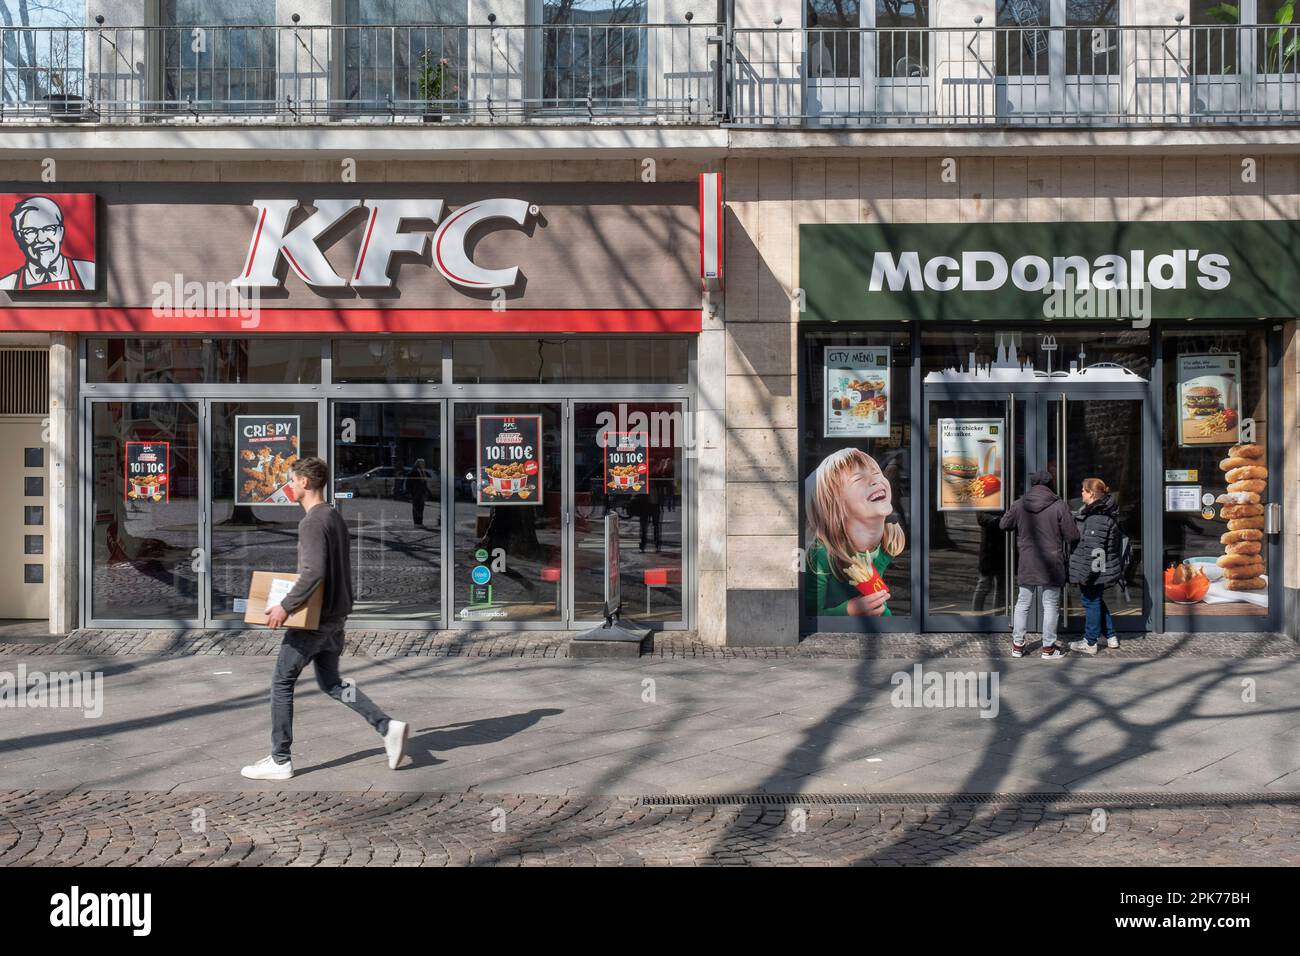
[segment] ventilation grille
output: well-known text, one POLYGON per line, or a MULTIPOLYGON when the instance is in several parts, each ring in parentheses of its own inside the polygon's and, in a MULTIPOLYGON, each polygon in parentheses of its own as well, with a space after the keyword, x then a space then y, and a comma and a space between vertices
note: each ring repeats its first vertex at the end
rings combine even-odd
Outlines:
POLYGON ((0 415, 43 415, 49 412, 49 373, 48 350, 36 348, 0 348, 0 415))

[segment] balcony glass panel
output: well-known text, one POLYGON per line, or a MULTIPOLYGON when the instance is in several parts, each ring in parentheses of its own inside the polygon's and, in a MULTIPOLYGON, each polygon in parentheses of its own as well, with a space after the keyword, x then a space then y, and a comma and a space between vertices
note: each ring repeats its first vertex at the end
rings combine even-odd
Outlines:
POLYGON ((344 35, 345 79, 344 98, 359 109, 425 112, 438 116, 459 111, 468 91, 469 35, 465 0, 347 0, 346 9, 348 28, 344 35))
POLYGON ((930 11, 929 0, 876 0, 875 21, 877 49, 877 68, 879 77, 915 78, 928 76, 931 36, 928 30, 930 11))
POLYGON ((1041 28, 1050 27, 1050 0, 998 0, 996 21, 998 27, 1010 28, 996 31, 996 72, 998 76, 1033 77, 1046 77, 1050 76, 1049 59, 1049 31, 1041 28))
POLYGON ((542 100, 545 107, 566 110, 586 109, 589 96, 594 108, 618 109, 638 106, 646 98, 646 42, 647 0, 544 0, 542 100))
POLYGON ((809 79, 844 78, 860 77, 861 73, 860 7, 857 0, 809 0, 806 9, 809 79))
POLYGON ((260 28, 275 23, 276 0, 162 0, 163 42, 163 97, 169 109, 193 109, 199 112, 250 113, 274 111, 276 104, 277 31, 260 28))
POLYGON ((0 86, 0 98, 6 104, 40 105, 43 110, 84 97, 85 47, 84 34, 79 30, 87 24, 86 0, 46 0, 40 3, 17 0, 0 0, 0 63, 3 67, 3 82, 0 86))
POLYGON ((1101 76, 1118 75, 1120 71, 1119 34, 1117 28, 1119 21, 1119 0, 1066 0, 1066 21, 1065 40, 1066 74, 1073 76, 1101 76))

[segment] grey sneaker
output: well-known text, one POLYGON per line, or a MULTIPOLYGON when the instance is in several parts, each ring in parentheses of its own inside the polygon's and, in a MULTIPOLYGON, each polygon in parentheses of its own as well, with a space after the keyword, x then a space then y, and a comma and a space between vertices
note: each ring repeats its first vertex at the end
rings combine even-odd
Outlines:
POLYGON ((1094 644, 1090 644, 1085 640, 1078 640, 1070 643, 1068 648, 1072 651, 1089 655, 1096 655, 1098 647, 1094 644))
POLYGON ((257 762, 257 763, 243 767, 240 774, 246 778, 258 780, 286 780, 295 776, 291 761, 278 765, 270 755, 257 762))
POLYGON ((1055 645, 1051 645, 1046 647, 1042 648, 1040 655, 1041 659, 1046 660, 1061 660, 1065 656, 1061 649, 1055 645))
POLYGON ((1120 645, 1120 641, 1117 635, 1113 634, 1107 637, 1107 647, 1110 649, 1119 649, 1120 645))
POLYGON ((390 719, 388 729, 384 736, 384 744, 388 759, 389 769, 396 770, 404 754, 408 733, 408 723, 390 719))

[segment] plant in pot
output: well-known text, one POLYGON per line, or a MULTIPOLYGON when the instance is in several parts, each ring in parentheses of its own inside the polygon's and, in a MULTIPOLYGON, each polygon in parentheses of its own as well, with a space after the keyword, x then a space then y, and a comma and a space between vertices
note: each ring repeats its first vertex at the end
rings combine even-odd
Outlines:
POLYGON ((459 86, 452 82, 451 69, 447 58, 436 58, 432 51, 426 49, 417 60, 416 82, 419 96, 425 105, 423 116, 423 122, 440 122, 443 118, 446 100, 459 95, 459 86))

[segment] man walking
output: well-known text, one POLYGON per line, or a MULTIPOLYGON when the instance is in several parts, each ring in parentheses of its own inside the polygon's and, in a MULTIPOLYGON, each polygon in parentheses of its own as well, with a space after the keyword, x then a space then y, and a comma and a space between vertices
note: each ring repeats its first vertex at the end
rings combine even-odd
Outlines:
POLYGON ((424 458, 418 458, 407 475, 405 481, 405 491, 411 500, 413 524, 418 527, 423 527, 425 506, 426 501, 430 494, 429 479, 430 475, 425 466, 424 458))
POLYGON ((282 627, 288 616, 303 607, 318 588, 324 589, 320 623, 316 630, 291 629, 286 633, 275 668, 272 686, 272 754, 242 769, 242 776, 253 779, 282 780, 294 776, 291 758, 294 688, 301 671, 312 662, 319 688, 363 716, 383 738, 390 769, 396 769, 404 753, 408 729, 407 723, 390 719, 352 683, 345 683, 339 676, 338 664, 344 644, 344 626, 353 606, 349 533, 343 518, 323 500, 329 466, 319 457, 307 457, 294 463, 292 481, 295 497, 307 514, 299 523, 298 580, 280 604, 267 609, 268 625, 274 629, 282 627))
POLYGON ((1029 614, 1036 588, 1041 591, 1043 614, 1041 659, 1060 660, 1064 654, 1056 644, 1061 594, 1066 581, 1066 566, 1062 548, 1079 540, 1079 530, 1067 506, 1052 490, 1054 480, 1050 472, 1039 470, 1030 475, 1028 491, 998 521, 1002 529, 1016 531, 1019 560, 1016 576, 1019 586, 1013 621, 1012 657, 1020 658, 1024 653, 1029 614))

